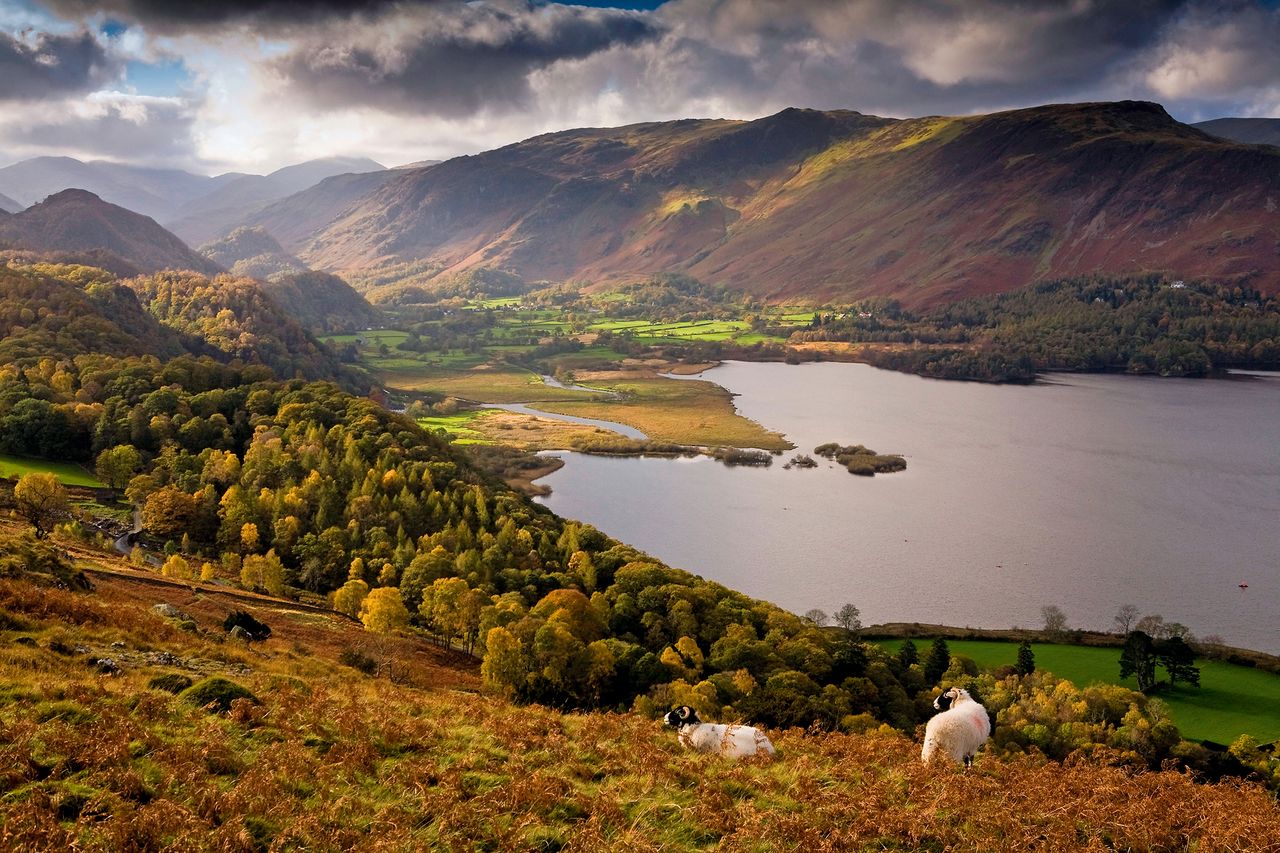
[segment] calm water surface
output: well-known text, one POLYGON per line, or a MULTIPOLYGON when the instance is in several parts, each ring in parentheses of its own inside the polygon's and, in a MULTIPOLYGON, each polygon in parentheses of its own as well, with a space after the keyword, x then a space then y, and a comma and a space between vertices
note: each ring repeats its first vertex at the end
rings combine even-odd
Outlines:
POLYGON ((670 563, 800 613, 815 606, 832 612, 848 600, 861 608, 864 622, 915 621, 984 627, 1037 626, 1042 604, 1062 606, 1073 627, 1109 628, 1116 608, 1125 602, 1189 625, 1198 634, 1219 634, 1233 644, 1280 653, 1280 377, 1214 381, 1066 375, 1034 387, 996 386, 929 380, 854 364, 780 364, 728 363, 705 375, 736 393, 740 412, 786 434, 804 453, 823 442, 857 443, 908 457, 907 472, 862 479, 826 462, 811 470, 729 468, 708 459, 614 459, 570 454, 565 467, 544 480, 555 491, 543 502, 565 517, 581 519, 670 563))

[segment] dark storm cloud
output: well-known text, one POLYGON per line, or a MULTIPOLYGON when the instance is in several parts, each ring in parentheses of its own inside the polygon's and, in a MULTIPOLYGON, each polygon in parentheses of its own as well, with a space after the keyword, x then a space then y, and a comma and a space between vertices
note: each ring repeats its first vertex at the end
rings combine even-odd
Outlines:
POLYGON ((168 34, 249 23, 300 25, 336 17, 348 17, 362 13, 375 13, 392 6, 405 4, 408 0, 174 0, 49 0, 48 7, 64 17, 81 18, 101 13, 139 24, 155 32, 168 34))
POLYGON ((119 74, 122 67, 118 61, 108 56, 101 44, 89 33, 66 35, 39 33, 24 37, 0 32, 0 101, 27 101, 87 92, 109 81, 119 74))
POLYGON ((530 103, 529 75, 560 61, 580 59, 616 47, 632 46, 658 38, 659 30, 649 15, 621 10, 518 4, 451 4, 405 11, 362 26, 327 28, 302 40, 293 50, 273 63, 273 70, 292 92, 323 108, 369 106, 395 112, 460 117, 484 111, 522 109, 530 103))

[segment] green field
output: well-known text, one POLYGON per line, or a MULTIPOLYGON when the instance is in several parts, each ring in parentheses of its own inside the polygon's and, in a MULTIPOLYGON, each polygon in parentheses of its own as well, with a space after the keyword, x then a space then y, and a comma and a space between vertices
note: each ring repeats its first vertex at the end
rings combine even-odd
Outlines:
POLYGON ((82 467, 72 463, 53 462, 47 460, 0 455, 0 478, 15 479, 25 474, 34 472, 53 473, 63 485, 92 487, 103 487, 104 484, 82 467))
MULTIPOLYGON (((1260 670, 1216 661, 1201 660, 1196 663, 1202 671, 1200 689, 1181 686, 1154 695, 1166 704, 1184 737, 1228 744, 1246 732, 1264 743, 1280 739, 1280 676, 1260 670)), ((1119 678, 1119 649, 1052 644, 1032 644, 1037 669, 1068 679, 1080 686, 1101 682, 1119 684, 1137 690, 1136 681, 1119 678)), ((971 657, 983 670, 1016 663, 1017 643, 976 640, 946 640, 951 653, 971 657)), ((902 639, 885 639, 873 641, 894 653, 901 646, 902 639)), ((916 639, 922 657, 927 654, 929 640, 916 639)))

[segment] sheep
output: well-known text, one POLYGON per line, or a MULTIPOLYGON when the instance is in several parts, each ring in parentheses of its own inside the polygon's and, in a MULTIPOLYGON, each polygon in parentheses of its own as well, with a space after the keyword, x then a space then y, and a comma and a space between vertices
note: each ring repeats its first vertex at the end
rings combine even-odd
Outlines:
POLYGON ((945 754, 955 761, 970 766, 977 751, 989 738, 991 731, 991 722, 986 709, 962 688, 952 687, 934 700, 934 707, 942 711, 927 722, 921 756, 923 762, 928 763, 938 754, 945 754))
POLYGON ((741 725, 710 724, 702 722, 694 709, 688 706, 682 706, 669 712, 663 719, 666 724, 677 729, 678 738, 683 745, 700 752, 716 753, 727 757, 738 758, 760 754, 770 756, 775 755, 775 749, 767 736, 757 728, 741 725))

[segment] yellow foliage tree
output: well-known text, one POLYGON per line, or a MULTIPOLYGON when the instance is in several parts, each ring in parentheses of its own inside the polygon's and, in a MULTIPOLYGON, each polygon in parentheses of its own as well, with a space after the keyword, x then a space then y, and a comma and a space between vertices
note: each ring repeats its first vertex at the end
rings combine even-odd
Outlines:
POLYGON ((200 577, 201 582, 210 582, 216 579, 216 570, 212 563, 206 562, 201 566, 200 577))
POLYGON ((54 475, 47 473, 30 473, 21 477, 14 488, 13 496, 18 513, 34 526, 37 539, 48 535, 59 518, 67 512, 69 507, 66 491, 54 475))
POLYGON ((370 592, 365 598, 360 610, 359 617, 367 630, 380 634, 394 633, 408 627, 409 613, 403 602, 398 587, 381 587, 370 592))
POLYGON ((163 565, 161 571, 162 575, 172 578, 185 580, 189 580, 193 578, 193 571, 190 565, 184 558, 177 554, 174 554, 167 559, 163 565))
POLYGON ((332 602, 334 609, 354 618, 358 617, 365 598, 369 593, 369 588, 365 581, 358 579, 351 579, 332 594, 332 602))

